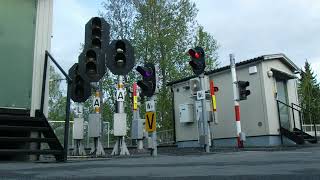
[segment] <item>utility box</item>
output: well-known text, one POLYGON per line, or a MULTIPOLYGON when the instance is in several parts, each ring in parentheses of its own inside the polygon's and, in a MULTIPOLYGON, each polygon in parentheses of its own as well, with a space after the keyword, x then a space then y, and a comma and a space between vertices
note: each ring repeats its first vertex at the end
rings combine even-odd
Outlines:
POLYGON ((89 114, 89 118, 88 116, 89 122, 89 137, 100 137, 101 135, 101 129, 102 131, 101 124, 101 114, 95 113, 93 114, 89 114))
POLYGON ((154 148, 153 143, 153 139, 150 137, 148 137, 147 140, 147 148, 149 149, 153 149, 154 148))
POLYGON ((73 139, 80 140, 82 140, 84 136, 84 119, 82 118, 74 118, 73 129, 73 139))
POLYGON ((126 129, 127 125, 126 118, 126 114, 124 113, 115 113, 114 116, 113 129, 114 127, 114 136, 125 136, 126 134, 126 129))
POLYGON ((180 122, 181 123, 189 123, 194 122, 194 113, 193 113, 194 111, 193 104, 180 104, 179 106, 180 122))
POLYGON ((140 140, 143 139, 144 135, 144 125, 145 119, 136 119, 132 121, 132 126, 131 137, 132 139, 136 139, 140 140))
MULTIPOLYGON (((195 118, 198 122, 201 118, 202 114, 202 106, 201 101, 195 101, 195 107, 196 107, 194 111, 196 116, 195 117, 195 118)), ((206 100, 207 118, 208 117, 207 121, 209 122, 213 122, 212 107, 211 102, 210 100, 206 100)))

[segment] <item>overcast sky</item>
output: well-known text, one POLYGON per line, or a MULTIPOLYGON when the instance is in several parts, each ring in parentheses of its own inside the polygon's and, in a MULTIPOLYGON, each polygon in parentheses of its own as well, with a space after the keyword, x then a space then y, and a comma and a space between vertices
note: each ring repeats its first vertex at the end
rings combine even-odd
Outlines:
MULTIPOLYGON (((205 30, 212 34, 218 42, 220 46, 218 53, 220 62, 224 65, 229 64, 228 54, 234 53, 237 61, 241 61, 253 58, 261 55, 279 53, 283 53, 301 68, 307 58, 312 65, 312 69, 318 74, 320 80, 320 0, 195 0, 197 7, 199 10, 197 19, 200 24, 204 26, 205 30)), ((62 64, 66 71, 77 61, 80 50, 80 45, 84 40, 84 24, 92 17, 98 15, 98 11, 101 7, 102 0, 54 0, 53 23, 52 53, 62 64)))

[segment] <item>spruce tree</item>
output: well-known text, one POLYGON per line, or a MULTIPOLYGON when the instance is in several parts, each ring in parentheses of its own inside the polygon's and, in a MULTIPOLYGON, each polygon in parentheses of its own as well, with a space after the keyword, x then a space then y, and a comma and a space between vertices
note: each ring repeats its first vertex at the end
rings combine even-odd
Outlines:
POLYGON ((302 110, 305 124, 312 124, 314 120, 316 123, 320 123, 318 118, 320 114, 319 110, 320 106, 320 101, 319 103, 320 98, 320 94, 319 85, 316 79, 316 76, 312 70, 309 62, 307 60, 305 63, 304 70, 301 71, 300 76, 300 81, 299 85, 298 90, 300 105, 303 107, 302 110))

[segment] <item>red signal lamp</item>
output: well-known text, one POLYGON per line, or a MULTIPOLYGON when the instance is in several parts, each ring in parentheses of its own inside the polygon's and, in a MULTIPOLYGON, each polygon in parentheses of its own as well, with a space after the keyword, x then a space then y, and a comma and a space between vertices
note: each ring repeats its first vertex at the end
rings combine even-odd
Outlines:
POLYGON ((200 58, 200 54, 194 50, 193 49, 189 49, 188 51, 189 55, 193 58, 199 59, 200 58))

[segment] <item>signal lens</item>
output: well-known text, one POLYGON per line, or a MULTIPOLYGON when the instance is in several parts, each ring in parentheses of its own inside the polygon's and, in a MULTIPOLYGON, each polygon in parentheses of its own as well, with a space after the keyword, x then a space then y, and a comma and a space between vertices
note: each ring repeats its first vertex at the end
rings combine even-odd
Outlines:
POLYGON ((198 69, 198 65, 194 62, 193 61, 189 61, 189 65, 194 69, 198 69))
POLYGON ((192 49, 188 49, 190 50, 188 52, 191 57, 198 59, 200 58, 200 54, 192 49))
POLYGON ((151 71, 147 71, 149 70, 140 66, 139 65, 136 69, 142 76, 147 78, 152 76, 152 72, 151 71))

